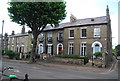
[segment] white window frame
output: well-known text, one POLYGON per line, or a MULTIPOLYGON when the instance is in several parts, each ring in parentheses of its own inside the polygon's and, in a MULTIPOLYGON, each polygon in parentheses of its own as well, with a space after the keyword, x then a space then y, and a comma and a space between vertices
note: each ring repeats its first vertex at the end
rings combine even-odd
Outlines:
POLYGON ((87 50, 87 45, 84 45, 87 43, 85 42, 86 43, 81 43, 80 46, 80 57, 81 56, 86 56, 87 54, 86 55, 86 50, 84 51, 84 49, 85 47, 87 50), (83 55, 81 55, 82 53, 82 47, 84 52, 83 52, 83 55))
POLYGON ((8 50, 10 50, 10 45, 8 45, 8 50))
MULTIPOLYGON (((74 53, 74 43, 72 42, 70 43, 68 43, 68 55, 73 55, 74 53), (70 46, 72 50, 73 47, 73 54, 69 54, 70 50, 69 51, 70 46), (72 44, 73 44, 73 46, 69 45, 72 44)), ((72 52, 72 51, 71 50, 71 52, 72 52)))
POLYGON ((87 38, 87 28, 81 28, 80 32, 81 30, 81 38, 87 38), (86 37, 82 37, 82 30, 85 29, 86 29, 86 37))
MULTIPOLYGON (((69 32, 69 39, 74 39, 74 37, 71 37, 70 36, 70 31, 73 30, 74 32, 75 33, 75 30, 74 29, 70 29, 69 32)), ((74 36, 76 35, 74 33, 74 36)))
POLYGON ((94 28, 94 37, 100 37, 100 28, 94 28))
POLYGON ((14 45, 12 45, 12 49, 14 52, 14 45))
POLYGON ((92 45, 93 51, 93 55, 95 52, 95 46, 97 43, 100 47, 99 51, 101 51, 102 45, 99 41, 95 41, 92 45))
POLYGON ((61 37, 63 37, 63 33, 64 32, 59 32, 58 35, 58 41, 60 37, 60 34, 61 33, 62 33, 62 36, 61 37))
POLYGON ((10 38, 8 38, 8 44, 10 44, 10 38))
POLYGON ((25 50, 25 46, 23 45, 21 45, 21 52, 23 52, 24 54, 25 50))
POLYGON ((54 44, 47 44, 47 54, 52 54, 52 45, 54 44), (51 49, 51 50, 50 51, 50 49, 51 49))
POLYGON ((23 45, 25 41, 25 38, 23 36, 21 40, 22 42, 23 45))
POLYGON ((12 43, 14 43, 14 37, 12 37, 12 43))
POLYGON ((44 50, 43 44, 41 42, 38 47, 38 54, 42 54, 44 50), (40 51, 42 48, 42 52, 40 51))
POLYGON ((52 32, 48 33, 48 38, 51 37, 52 37, 52 32))
POLYGON ((40 35, 40 40, 44 39, 44 34, 42 32, 40 35))
POLYGON ((17 45, 19 42, 19 38, 16 38, 17 45))
POLYGON ((63 50, 63 44, 61 43, 60 42, 57 46, 57 54, 58 56, 58 51, 59 45, 62 45, 62 52, 63 50))
POLYGON ((16 48, 16 52, 20 52, 19 51, 19 46, 17 44, 16 48), (18 51, 17 50, 18 47, 18 51))

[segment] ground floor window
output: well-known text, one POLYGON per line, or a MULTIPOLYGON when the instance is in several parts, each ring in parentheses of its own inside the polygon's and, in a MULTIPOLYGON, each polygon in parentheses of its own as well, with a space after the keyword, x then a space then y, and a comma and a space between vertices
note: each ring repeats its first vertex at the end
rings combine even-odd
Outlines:
POLYGON ((73 43, 69 43, 68 46, 68 53, 69 55, 73 55, 74 51, 74 44, 73 43))
MULTIPOLYGON (((102 47, 102 44, 100 42, 96 41, 92 44, 93 52, 93 54, 97 52, 100 52, 102 47)), ((95 56, 94 55, 94 57, 95 57, 95 56)))
POLYGON ((42 54, 43 52, 43 44, 39 44, 38 49, 38 54, 42 54))
POLYGON ((8 50, 10 50, 10 45, 8 45, 8 50))
POLYGON ((61 43, 57 45, 57 54, 59 55, 63 54, 63 43, 62 45, 61 43))
POLYGON ((16 52, 19 52, 19 47, 17 45, 16 50, 16 52))
POLYGON ((86 43, 82 43, 80 48, 81 48, 80 56, 86 56, 86 43))
POLYGON ((100 44, 96 44, 94 48, 94 53, 102 51, 99 49, 101 49, 99 45, 100 44))
POLYGON ((48 44, 47 47, 47 54, 53 54, 53 45, 52 44, 48 44))
POLYGON ((14 52, 14 45, 12 45, 12 49, 14 52))
POLYGON ((21 52, 24 53, 24 44, 21 48, 21 52))

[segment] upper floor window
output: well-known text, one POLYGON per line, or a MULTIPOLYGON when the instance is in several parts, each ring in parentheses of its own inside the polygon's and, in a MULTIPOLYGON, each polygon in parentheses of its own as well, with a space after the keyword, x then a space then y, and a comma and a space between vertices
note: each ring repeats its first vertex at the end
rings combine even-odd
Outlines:
POLYGON ((49 32, 48 37, 52 37, 52 33, 50 33, 49 32))
POLYGON ((58 34, 58 37, 62 37, 63 35, 62 31, 61 33, 60 31, 58 34))
POLYGON ((58 35, 58 40, 62 40, 63 38, 63 32, 59 32, 58 35))
POLYGON ((23 36, 22 40, 22 44, 24 44, 25 40, 23 36))
POLYGON ((48 41, 52 41, 52 33, 49 33, 48 36, 48 41))
POLYGON ((74 38, 74 30, 69 30, 69 38, 74 38))
POLYGON ((44 40, 44 36, 42 32, 40 35, 40 41, 43 41, 44 40))
POLYGON ((8 45, 10 42, 10 38, 8 38, 8 45))
POLYGON ((12 43, 14 43, 14 37, 12 37, 12 43))
POLYGON ((94 28, 94 37, 100 37, 100 28, 94 28))
POLYGON ((87 29, 81 29, 81 38, 86 38, 87 36, 87 29))
POLYGON ((19 38, 16 38, 16 42, 19 43, 19 38))

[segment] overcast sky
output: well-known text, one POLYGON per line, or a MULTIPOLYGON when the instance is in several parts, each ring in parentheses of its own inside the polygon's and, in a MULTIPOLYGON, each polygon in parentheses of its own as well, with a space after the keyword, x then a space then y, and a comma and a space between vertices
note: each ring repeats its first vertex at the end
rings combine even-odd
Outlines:
MULTIPOLYGON (((108 4, 110 13, 111 21, 112 34, 113 40, 113 45, 117 45, 118 43, 118 1, 120 0, 64 0, 68 3, 66 3, 67 8, 66 6, 67 15, 66 19, 61 22, 69 22, 70 20, 70 14, 72 14, 77 17, 77 19, 89 18, 93 17, 106 16, 106 7, 108 4)), ((7 32, 5 33, 11 34, 12 30, 16 31, 14 32, 16 33, 20 33, 21 31, 22 26, 20 26, 20 25, 13 22, 11 22, 10 18, 9 18, 7 9, 8 5, 7 2, 10 0, 4 0, 0 1, 0 13, 1 11, 0 16, 0 34, 2 31, 2 20, 4 20, 5 21, 4 26, 4 33, 7 32)), ((26 28, 26 33, 29 29, 30 28, 26 28)))

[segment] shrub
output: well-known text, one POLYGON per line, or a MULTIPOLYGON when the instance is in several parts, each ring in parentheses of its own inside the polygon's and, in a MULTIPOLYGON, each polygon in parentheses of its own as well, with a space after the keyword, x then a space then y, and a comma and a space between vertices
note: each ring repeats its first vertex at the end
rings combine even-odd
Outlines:
POLYGON ((96 52, 95 54, 94 52, 94 56, 98 57, 98 56, 102 57, 102 52, 96 52))
POLYGON ((83 56, 73 55, 75 56, 67 55, 59 55, 54 57, 62 58, 66 58, 77 59, 84 59, 84 64, 88 63, 89 59, 88 56, 83 56))
POLYGON ((13 59, 15 55, 15 52, 11 50, 6 50, 5 53, 6 54, 8 55, 10 59, 13 59))

